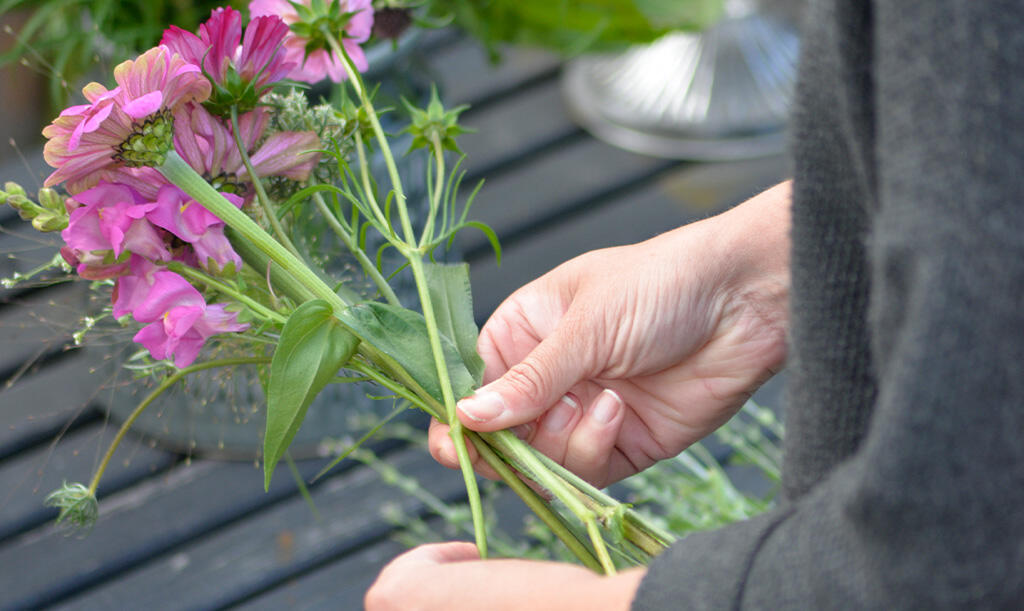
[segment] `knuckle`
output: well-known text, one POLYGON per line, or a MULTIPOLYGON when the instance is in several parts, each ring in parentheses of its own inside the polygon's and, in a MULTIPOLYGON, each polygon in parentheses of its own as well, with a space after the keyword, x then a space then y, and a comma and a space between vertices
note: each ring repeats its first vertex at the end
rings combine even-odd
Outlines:
POLYGON ((528 357, 510 368, 503 377, 506 384, 517 394, 523 397, 531 404, 539 407, 545 399, 551 386, 543 369, 539 367, 535 360, 528 357))

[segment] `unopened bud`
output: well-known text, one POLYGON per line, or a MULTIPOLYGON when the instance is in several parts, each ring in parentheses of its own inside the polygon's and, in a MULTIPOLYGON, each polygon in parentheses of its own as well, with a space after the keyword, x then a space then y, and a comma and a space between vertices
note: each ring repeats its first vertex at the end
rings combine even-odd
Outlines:
POLYGON ((67 216, 56 214, 48 210, 42 210, 31 221, 33 226, 37 231, 44 232, 50 232, 61 231, 67 227, 69 223, 67 216))
POLYGON ((38 201, 41 206, 57 214, 66 214, 66 210, 64 200, 55 189, 49 188, 41 188, 38 193, 38 201))
POLYGON ((14 182, 9 181, 4 184, 4 190, 7 195, 19 195, 26 196, 27 194, 25 190, 21 186, 14 182))
POLYGON ((31 221, 41 212, 44 212, 42 208, 22 194, 12 194, 8 193, 5 202, 17 211, 22 220, 31 221))

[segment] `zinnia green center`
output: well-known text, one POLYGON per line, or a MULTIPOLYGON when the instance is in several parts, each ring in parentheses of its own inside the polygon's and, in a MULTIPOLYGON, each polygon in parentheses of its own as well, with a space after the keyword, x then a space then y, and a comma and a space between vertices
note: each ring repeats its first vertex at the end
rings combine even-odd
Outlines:
POLYGON ((142 122, 135 124, 133 133, 116 147, 113 159, 130 167, 159 167, 166 161, 166 156, 173 146, 174 124, 174 118, 170 109, 165 109, 147 116, 142 122))

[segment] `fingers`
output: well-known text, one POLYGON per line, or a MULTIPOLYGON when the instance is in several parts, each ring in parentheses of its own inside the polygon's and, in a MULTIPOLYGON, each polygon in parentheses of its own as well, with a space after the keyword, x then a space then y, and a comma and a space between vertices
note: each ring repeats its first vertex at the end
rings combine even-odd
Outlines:
POLYGON ((614 390, 606 389, 599 394, 585 414, 580 419, 567 440, 564 457, 561 462, 567 468, 586 480, 600 487, 608 485, 612 457, 625 416, 625 404, 614 390))
POLYGON ((409 564, 440 564, 480 559, 479 551, 473 543, 456 541, 443 543, 425 544, 403 554, 403 560, 409 564))
POLYGON ((458 402, 459 418, 467 428, 480 431, 493 431, 508 428, 535 420, 551 406, 559 404, 560 400, 585 374, 584 359, 580 357, 583 338, 574 336, 568 324, 562 324, 552 334, 542 341, 521 361, 515 364, 498 379, 482 387, 472 395, 458 402))
MULTIPOLYGON (((441 423, 435 419, 431 419, 428 434, 428 448, 433 458, 443 466, 453 469, 459 469, 460 467, 454 443, 450 436, 450 426, 441 423)), ((467 452, 475 471, 485 478, 496 480, 501 479, 496 472, 480 458, 472 443, 467 442, 467 452)))

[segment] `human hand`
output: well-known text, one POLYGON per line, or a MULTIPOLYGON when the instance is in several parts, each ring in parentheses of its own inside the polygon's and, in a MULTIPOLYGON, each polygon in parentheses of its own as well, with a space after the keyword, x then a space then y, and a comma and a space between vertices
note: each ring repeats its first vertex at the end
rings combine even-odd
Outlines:
MULTIPOLYGON (((491 431, 512 427, 538 449, 596 485, 604 486, 678 453, 725 422, 784 362, 788 275, 789 183, 784 183, 723 214, 675 230, 638 244, 593 251, 577 257, 515 292, 496 310, 481 331, 478 348, 486 364, 484 387, 458 403, 459 420, 470 430, 491 431)), ((430 432, 430 452, 442 465, 458 466, 447 426, 434 422, 430 432)), ((495 475, 479 460, 476 468, 487 476, 495 475)))
POLYGON ((475 546, 463 541, 419 546, 397 557, 385 567, 367 593, 364 601, 366 611, 382 611, 486 609, 492 611, 596 609, 627 610, 646 570, 634 569, 623 571, 612 577, 603 577, 577 565, 510 559, 480 560, 475 546))

